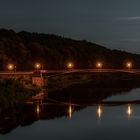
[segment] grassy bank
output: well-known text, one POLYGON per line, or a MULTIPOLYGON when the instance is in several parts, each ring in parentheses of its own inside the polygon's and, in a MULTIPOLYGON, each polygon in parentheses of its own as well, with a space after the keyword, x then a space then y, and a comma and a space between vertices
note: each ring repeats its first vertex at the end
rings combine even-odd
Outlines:
POLYGON ((72 86, 86 85, 84 84, 91 85, 94 87, 108 87, 117 86, 115 87, 121 86, 128 87, 135 84, 136 85, 140 85, 140 75, 136 74, 122 72, 110 73, 103 72, 91 73, 86 73, 79 72, 75 73, 69 74, 55 76, 48 79, 48 88, 49 92, 54 92, 59 90, 63 90, 72 86))
POLYGON ((27 99, 31 97, 35 94, 35 89, 31 88, 33 89, 30 88, 30 89, 26 87, 19 81, 15 79, 1 79, 0 82, 0 90, 1 88, 0 93, 0 113, 3 110, 7 109, 7 108, 15 106, 17 102, 19 102, 27 99))
POLYGON ((119 72, 117 73, 74 73, 71 75, 66 75, 55 77, 54 77, 49 81, 48 88, 49 89, 48 98, 50 98, 61 101, 65 101, 69 102, 69 100, 73 102, 74 103, 85 104, 99 102, 109 97, 110 96, 118 94, 124 94, 126 91, 126 93, 132 90, 132 89, 140 87, 140 76, 135 74, 119 72))

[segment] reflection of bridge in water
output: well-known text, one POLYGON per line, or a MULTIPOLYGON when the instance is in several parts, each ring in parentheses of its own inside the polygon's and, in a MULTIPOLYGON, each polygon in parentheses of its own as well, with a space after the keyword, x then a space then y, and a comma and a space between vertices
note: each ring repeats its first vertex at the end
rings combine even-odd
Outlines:
MULTIPOLYGON (((140 100, 135 100, 133 101, 109 101, 95 102, 89 104, 87 103, 77 103, 79 104, 75 103, 71 103, 71 105, 76 106, 95 106, 99 105, 106 106, 117 106, 121 105, 136 104, 140 104, 140 100)), ((46 103, 48 102, 42 102, 42 105, 49 105, 47 104, 54 105, 67 105, 70 103, 66 102, 57 101, 55 100, 53 101, 53 99, 48 99, 48 101, 52 101, 53 102, 46 103)))
MULTIPOLYGON (((28 104, 24 106, 18 106, 17 108, 13 108, 13 110, 9 109, 11 110, 7 111, 1 115, 0 120, 0 133, 2 133, 4 134, 9 132, 14 129, 18 126, 23 126, 30 125, 36 121, 41 120, 48 120, 57 119, 65 116, 66 117, 69 119, 74 119, 72 118, 77 117, 77 115, 75 116, 74 117, 75 113, 78 113, 84 109, 89 106, 93 107, 93 109, 89 110, 93 112, 91 115, 95 116, 97 119, 101 120, 109 113, 108 109, 112 106, 110 105, 123 105, 119 107, 119 113, 123 113, 123 115, 125 114, 127 118, 131 119, 135 113, 136 110, 134 108, 136 107, 132 105, 139 102, 131 101, 132 104, 131 105, 129 101, 129 105, 127 101, 119 103, 118 102, 118 101, 111 104, 110 101, 90 104, 91 105, 76 104, 69 102, 70 103, 66 102, 56 101, 58 102, 45 102, 41 104, 40 102, 35 102, 32 104, 28 104), (108 105, 107 106, 107 107, 104 106, 108 105)), ((113 112, 114 111, 118 108, 115 108, 117 107, 113 108, 113 112)), ((111 110, 112 112, 112 107, 111 110)))
POLYGON ((24 103, 28 104, 32 104, 37 103, 42 105, 43 103, 44 95, 46 95, 42 92, 41 92, 33 96, 31 96, 33 97, 24 103))
MULTIPOLYGON (((102 101, 98 102, 100 101, 89 103, 85 102, 87 103, 81 102, 83 103, 71 103, 71 105, 76 106, 95 106, 101 104, 99 105, 108 106, 117 106, 121 105, 134 104, 140 104, 140 100, 130 100, 126 101, 102 101)), ((27 104, 33 104, 37 102, 43 105, 49 105, 47 104, 54 105, 69 105, 69 102, 61 101, 53 99, 48 98, 44 100, 44 93, 40 93, 32 97, 32 99, 29 99, 31 100, 24 102, 27 104)))
MULTIPOLYGON (((100 100, 90 102, 86 101, 84 102, 83 100, 82 103, 78 102, 74 101, 76 102, 71 103, 72 105, 77 106, 92 106, 100 104, 100 105, 109 106, 125 105, 126 104, 140 104, 140 99, 138 100, 130 100, 122 101, 124 100, 120 101, 116 100, 115 102, 115 100, 111 101, 107 101, 103 100, 99 101, 100 100)), ((68 102, 59 100, 58 98, 58 100, 56 99, 50 98, 46 96, 45 100, 44 98, 45 94, 46 94, 48 93, 44 93, 43 90, 42 91, 33 96, 31 96, 33 97, 24 103, 29 104, 33 104, 37 102, 38 103, 44 105, 52 104, 53 106, 53 104, 58 105, 67 105, 70 103, 68 102)))
MULTIPOLYGON (((111 104, 94 104, 85 106, 86 105, 78 105, 70 103, 66 103, 65 105, 59 104, 53 103, 55 104, 49 103, 51 104, 47 103, 40 104, 38 103, 40 102, 36 103, 35 109, 35 113, 36 113, 38 119, 41 117, 39 116, 43 113, 43 109, 46 105, 46 107, 49 106, 64 106, 66 109, 66 114, 65 114, 70 120, 73 116, 73 114, 77 109, 75 108, 80 107, 78 108, 83 108, 91 106, 95 107, 97 109, 95 109, 97 117, 98 117, 100 120, 102 116, 103 118, 103 113, 104 115, 105 111, 104 107, 107 105, 109 107, 110 105, 114 106, 115 105, 126 105, 125 113, 127 114, 128 118, 130 118, 132 116, 133 112, 133 107, 132 109, 133 104, 130 104, 129 102, 129 104, 125 102, 125 104, 113 104, 115 103, 111 104)), ((59 110, 60 112, 62 111, 60 110, 59 110)), ((139 103, 140 105, 140 102, 139 103)))
POLYGON ((140 104, 140 100, 136 100, 122 101, 108 101, 94 102, 89 104, 85 103, 87 104, 81 103, 82 104, 78 103, 78 104, 76 103, 61 101, 53 99, 47 98, 44 103, 43 101, 44 93, 41 93, 37 94, 38 95, 32 97, 32 101, 31 101, 26 102, 26 104, 33 105, 35 105, 35 111, 37 115, 37 118, 41 118, 40 117, 41 112, 43 112, 43 108, 46 106, 65 106, 67 109, 67 116, 70 120, 71 119, 76 107, 84 108, 87 107, 92 106, 96 107, 96 113, 99 119, 100 118, 101 118, 104 111, 103 111, 105 106, 118 106, 125 105, 127 106, 126 111, 126 115, 127 113, 128 117, 132 117, 131 116, 133 112, 132 105, 139 104, 140 104))
MULTIPOLYGON (((101 105, 107 105, 111 106, 112 105, 113 106, 117 105, 115 106, 119 105, 132 104, 140 104, 140 100, 130 100, 126 101, 104 101, 100 102, 101 105)), ((99 104, 99 103, 95 103, 95 105, 99 104)))

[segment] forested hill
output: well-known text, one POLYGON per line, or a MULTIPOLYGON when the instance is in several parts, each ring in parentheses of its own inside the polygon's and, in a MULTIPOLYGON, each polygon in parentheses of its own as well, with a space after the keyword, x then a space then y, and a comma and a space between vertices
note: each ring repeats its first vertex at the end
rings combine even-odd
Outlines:
POLYGON ((0 70, 1 70, 5 69, 7 64, 10 63, 14 63, 17 67, 18 70, 30 70, 34 68, 34 66, 35 62, 39 62, 43 64, 45 69, 61 69, 65 68, 65 64, 69 61, 71 61, 75 63, 75 67, 78 68, 95 68, 95 64, 97 61, 101 61, 104 63, 104 67, 107 68, 123 68, 126 61, 132 61, 134 64, 135 68, 136 68, 140 67, 140 55, 138 55, 116 50, 111 50, 99 45, 90 42, 74 40, 55 35, 42 34, 38 33, 31 33, 23 31, 16 33, 16 32, 12 30, 0 29, 0 70))

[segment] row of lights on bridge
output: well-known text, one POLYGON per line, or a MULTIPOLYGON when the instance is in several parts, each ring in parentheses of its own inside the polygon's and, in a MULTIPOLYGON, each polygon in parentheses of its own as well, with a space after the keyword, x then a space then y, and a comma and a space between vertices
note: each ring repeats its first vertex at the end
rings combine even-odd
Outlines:
MULTIPOLYGON (((96 68, 101 69, 104 67, 102 62, 97 62, 96 64, 96 68)), ((69 69, 73 69, 74 67, 74 63, 70 62, 68 63, 67 64, 67 68, 69 69)), ((126 64, 126 68, 131 69, 132 67, 132 62, 127 62, 126 64)))
MULTIPOLYGON (((69 69, 74 69, 75 66, 73 62, 69 62, 66 64, 66 68, 69 69)), ((8 64, 7 67, 7 69, 12 71, 13 70, 17 71, 16 70, 16 65, 12 64, 8 64)), ((36 70, 40 70, 43 69, 43 65, 40 63, 35 63, 35 66, 34 66, 36 70)), ((96 64, 96 68, 101 69, 103 68, 103 63, 101 62, 97 62, 96 64)), ((126 64, 126 68, 131 69, 132 67, 132 62, 127 62, 126 64)))

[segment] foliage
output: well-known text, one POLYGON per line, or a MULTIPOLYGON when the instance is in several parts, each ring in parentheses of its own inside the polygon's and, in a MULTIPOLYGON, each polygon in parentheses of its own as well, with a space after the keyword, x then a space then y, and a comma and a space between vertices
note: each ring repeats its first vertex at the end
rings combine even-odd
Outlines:
POLYGON ((6 109, 6 108, 14 106, 16 103, 27 99, 31 97, 33 93, 34 92, 24 87, 24 85, 17 80, 15 79, 1 79, 0 82, 0 90, 1 88, 0 95, 0 110, 2 109, 6 109))
POLYGON ((15 64, 16 64, 18 70, 30 70, 34 69, 34 63, 36 62, 40 62, 44 65, 44 69, 61 69, 65 68, 65 66, 66 62, 70 61, 74 61, 76 68, 93 68, 95 67, 95 63, 96 61, 100 61, 104 62, 105 69, 106 68, 120 68, 124 67, 124 63, 129 60, 130 61, 134 62, 135 69, 140 67, 140 55, 128 53, 123 51, 113 50, 108 49, 104 47, 84 40, 82 41, 74 40, 55 35, 51 35, 39 33, 31 33, 23 31, 16 33, 15 31, 11 30, 1 29, 0 32, 0 68, 1 70, 6 69, 6 64, 11 62, 15 64))

